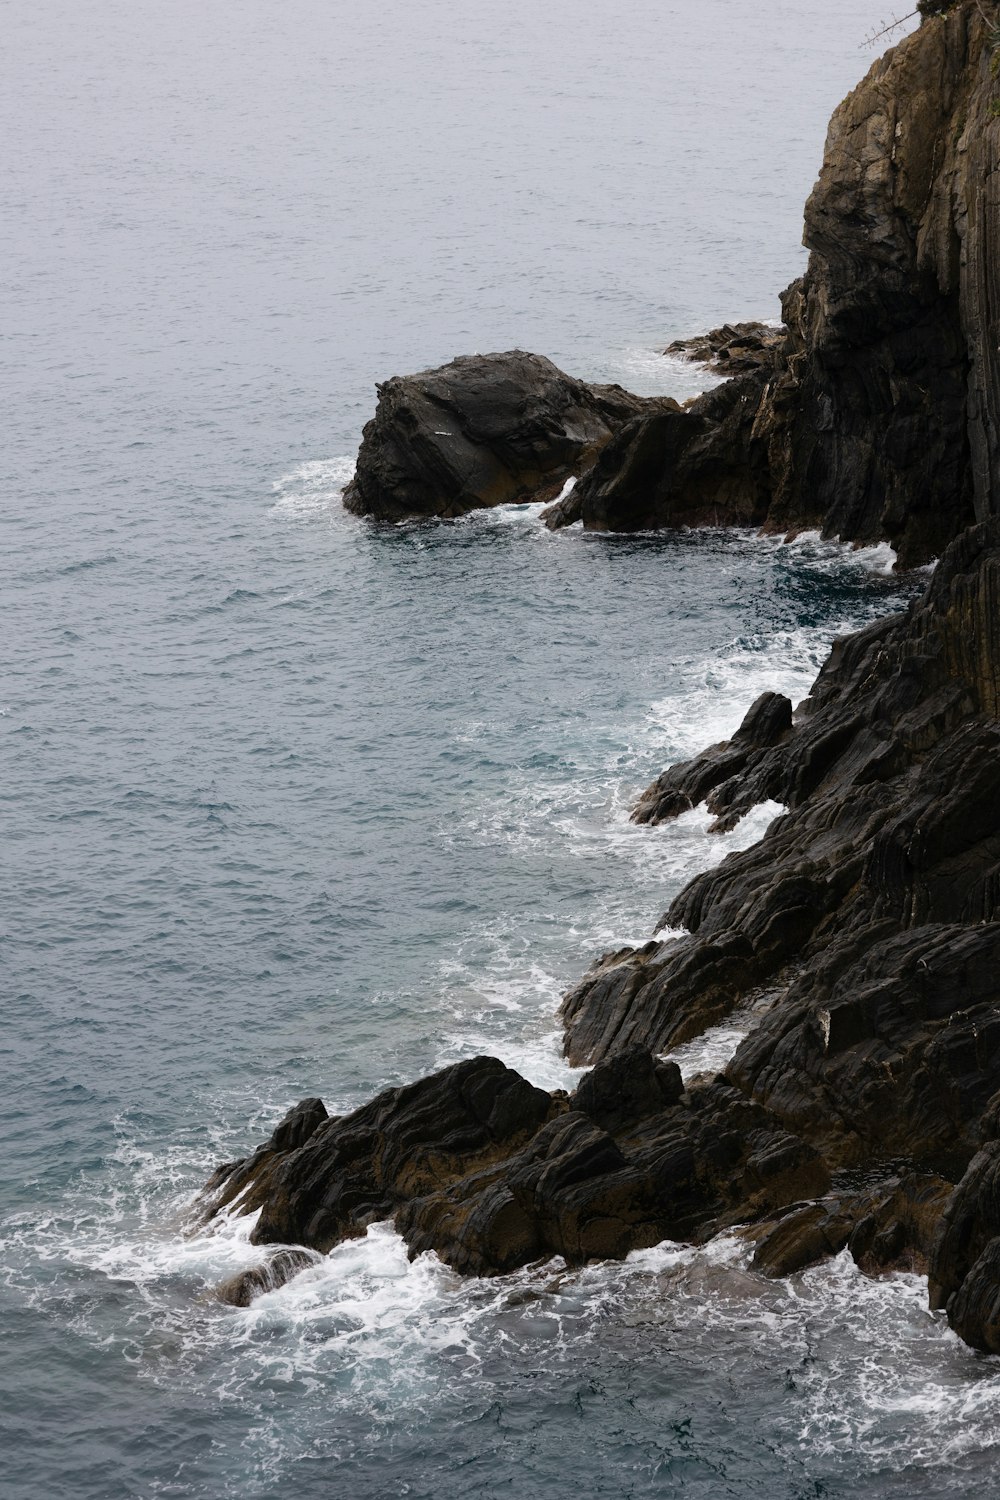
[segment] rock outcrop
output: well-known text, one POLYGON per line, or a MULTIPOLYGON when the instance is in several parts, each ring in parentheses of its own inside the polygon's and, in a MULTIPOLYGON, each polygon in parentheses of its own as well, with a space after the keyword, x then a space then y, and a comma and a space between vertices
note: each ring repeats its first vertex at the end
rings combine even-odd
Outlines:
POLYGON ((769 1230, 755 1252, 758 1267, 781 1275, 848 1244, 865 1270, 893 1264, 931 1268, 933 1298, 968 1342, 1000 1352, 1000 1193, 996 1137, 1000 1129, 1000 628, 1000 521, 970 528, 946 550, 923 598, 901 613, 837 643, 806 701, 793 716, 788 700, 765 693, 731 740, 665 772, 644 794, 634 816, 661 823, 703 800, 723 828, 768 798, 788 807, 759 842, 694 880, 671 906, 664 921, 690 934, 606 955, 563 1002, 568 1052, 578 1062, 608 1057, 627 1045, 663 1052, 769 992, 772 1001, 725 1071, 726 1080, 796 1137, 813 1144, 831 1169, 904 1162, 930 1187, 919 1211, 896 1200, 880 1209, 855 1194, 806 1204, 769 1230), (963 1178, 938 1245, 930 1249, 948 1185, 963 1178))
POLYGON ((775 357, 784 340, 784 329, 755 321, 724 325, 705 334, 690 338, 675 340, 664 350, 665 354, 692 360, 703 365, 713 373, 728 376, 751 373, 763 368, 769 372, 773 369, 775 357))
POLYGON ((862 542, 889 539, 905 567, 929 561, 968 525, 997 514, 992 477, 1000 460, 1000 255, 996 241, 1000 202, 1000 20, 995 1, 963 0, 936 14, 877 63, 832 116, 820 178, 805 208, 804 242, 811 252, 806 274, 782 295, 782 330, 738 324, 672 346, 734 376, 686 406, 570 379, 543 358, 518 352, 471 358, 380 386, 377 414, 365 429, 356 477, 344 494, 348 509, 375 517, 454 516, 473 508, 526 499, 556 499, 568 477, 580 478, 574 492, 546 512, 547 525, 626 531, 697 525, 763 526, 777 532, 819 526, 826 535, 862 542))
MULTIPOLYGON (((864 542, 888 538, 905 566, 927 562, 968 525, 997 513, 992 481, 1000 454, 997 209, 1000 126, 996 6, 962 2, 933 17, 879 61, 833 115, 820 178, 806 206, 804 240, 811 253, 807 273, 782 295, 783 336, 740 360, 741 375, 677 413, 640 413, 622 430, 576 489, 573 508, 552 516, 555 525, 578 520, 595 529, 631 530, 694 524, 762 525, 780 532, 818 525, 826 535, 864 542)), ((685 344, 698 358, 726 348, 725 329, 685 344)))
POLYGON ((389 380, 379 386, 376 415, 365 427, 355 477, 344 492, 344 503, 352 512, 391 522, 410 517, 457 517, 471 510, 506 503, 555 499, 567 481, 587 468, 613 435, 640 410, 676 408, 676 403, 636 397, 617 386, 590 385, 567 376, 546 358, 520 351, 460 358, 438 369, 389 380))
POLYGON ((570 476, 579 482, 547 512, 548 524, 620 529, 735 522, 785 530, 812 523, 846 539, 892 541, 906 564, 943 554, 922 600, 836 645, 804 705, 766 692, 730 740, 661 775, 638 801, 636 820, 659 825, 704 802, 722 831, 768 800, 785 807, 761 841, 692 881, 665 913, 674 937, 605 955, 563 1001, 568 1057, 594 1067, 573 1095, 540 1091, 494 1058, 473 1058, 334 1119, 317 1098, 302 1101, 253 1155, 220 1168, 202 1195, 200 1213, 259 1213, 251 1238, 275 1253, 219 1291, 238 1306, 376 1220, 393 1219, 413 1254, 432 1249, 459 1271, 489 1275, 558 1253, 574 1264, 671 1239, 701 1240, 727 1227, 745 1225, 758 1271, 783 1276, 846 1247, 864 1271, 929 1270, 931 1301, 971 1345, 1000 1353, 1000 510, 992 477, 1000 460, 1000 216, 1000 12, 994 0, 927 1, 922 28, 880 61, 833 117, 821 177, 806 209, 807 275, 783 296, 784 328, 774 338, 727 327, 690 353, 727 359, 740 373, 685 407, 569 380, 546 361, 522 353, 468 360, 385 386, 345 503, 372 516, 457 515, 474 506, 556 495, 570 476), (756 1021, 722 1076, 684 1081, 663 1053, 744 1008, 756 1021))
POLYGON ((310 1099, 294 1109, 266 1144, 244 1160, 221 1167, 205 1189, 198 1209, 204 1221, 225 1210, 240 1214, 260 1213, 250 1237, 255 1244, 290 1246, 219 1288, 220 1298, 241 1307, 376 1220, 393 1219, 413 1255, 431 1249, 460 1272, 496 1274, 557 1253, 574 1265, 595 1258, 619 1257, 667 1238, 705 1237, 721 1227, 772 1212, 829 1187, 829 1173, 816 1148, 784 1129, 768 1111, 719 1079, 685 1091, 678 1068, 635 1048, 594 1068, 574 1095, 544 1093, 494 1058, 471 1058, 406 1088, 389 1090, 347 1118, 325 1118, 310 1099))
MULTIPOLYGON (((662 1053, 730 1014, 762 987, 778 988, 784 997, 739 1050, 730 1075, 798 1128, 812 1112, 847 1156, 873 1148, 909 1153, 913 1144, 907 1088, 920 1089, 964 1028, 981 1035, 988 1019, 972 1009, 991 1002, 992 967, 999 955, 1000 756, 996 662, 1000 662, 1000 525, 972 528, 947 551, 921 603, 838 643, 793 722, 788 701, 768 694, 756 704, 732 741, 660 776, 640 801, 636 816, 655 823, 704 800, 723 828, 769 798, 788 807, 761 841, 692 881, 664 915, 666 924, 691 934, 606 955, 563 1002, 568 1055, 588 1063, 634 1043, 662 1053), (886 1107, 875 1103, 879 1076, 885 1081, 886 1107)), ((953 1135, 967 1156, 976 1129, 971 1095, 953 1103, 941 1087, 926 1102, 921 1150, 932 1159, 953 1135)))

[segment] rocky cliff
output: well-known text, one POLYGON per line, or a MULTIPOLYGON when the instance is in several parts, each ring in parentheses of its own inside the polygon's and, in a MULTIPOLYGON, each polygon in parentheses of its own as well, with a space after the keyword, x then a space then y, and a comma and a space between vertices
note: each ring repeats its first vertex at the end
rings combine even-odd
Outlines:
POLYGON ((837 643, 804 705, 765 693, 730 740, 664 772, 640 799, 634 817, 655 825, 704 802, 724 829, 767 799, 786 807, 761 841, 691 882, 666 915, 683 936, 605 955, 563 1001, 568 1056, 594 1067, 573 1095, 540 1092, 494 1059, 475 1059, 380 1097, 342 1121, 306 1099, 253 1156, 218 1169, 200 1211, 260 1211, 254 1240, 288 1249, 223 1294, 239 1303, 378 1218, 392 1217, 414 1253, 432 1248, 459 1270, 489 1274, 558 1252, 572 1263, 745 1224, 758 1270, 783 1275, 846 1246, 867 1272, 898 1266, 929 1271, 931 1298, 968 1342, 1000 1353, 1000 505, 993 480, 1000 444, 996 169, 1000 138, 1000 17, 996 4, 964 0, 935 15, 877 65, 833 117, 820 179, 806 209, 807 275, 784 295, 785 332, 739 346, 739 374, 686 408, 577 383, 523 354, 463 362, 384 388, 347 503, 374 515, 447 514, 580 481, 552 507, 550 523, 622 528, 737 521, 786 530, 812 523, 846 539, 890 539, 906 564, 942 557, 923 597, 908 610, 837 643), (756 1022, 722 1076, 688 1081, 658 1055, 741 1009, 756 1022))
POLYGON ((772 364, 706 395, 680 416, 645 413, 626 426, 577 490, 574 508, 557 519, 611 530, 715 520, 784 530, 819 524, 827 535, 861 541, 889 538, 906 566, 934 557, 967 525, 996 513, 992 479, 998 456, 998 341, 997 170, 1000 141, 997 6, 966 3, 933 17, 877 63, 832 116, 820 178, 806 206, 804 241, 811 252, 806 275, 782 295, 785 338, 775 350, 772 364), (663 463, 650 462, 650 447, 663 449, 663 463))
POLYGON ((1000 19, 995 5, 966 0, 931 18, 878 62, 832 117, 820 177, 806 205, 804 241, 811 252, 806 275, 783 294, 784 336, 763 342, 757 358, 739 362, 740 373, 685 408, 575 381, 547 365, 547 392, 528 356, 488 356, 385 384, 361 449, 356 479, 344 498, 351 509, 379 517, 447 515, 513 498, 545 498, 570 477, 582 476, 572 498, 553 507, 548 523, 627 531, 680 525, 741 524, 785 531, 814 525, 845 540, 893 542, 903 566, 927 562, 967 525, 995 514, 992 477, 1000 454, 1000 273, 995 243, 1000 155, 1000 19), (453 464, 448 443, 460 444, 453 464))

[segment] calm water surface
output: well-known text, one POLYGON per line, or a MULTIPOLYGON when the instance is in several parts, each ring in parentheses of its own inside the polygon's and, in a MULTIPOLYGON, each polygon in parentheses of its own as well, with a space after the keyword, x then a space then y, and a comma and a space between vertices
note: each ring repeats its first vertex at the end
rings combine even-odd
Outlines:
MULTIPOLYGON (((977 1493, 990 1484, 1000 1432, 1000 1377, 927 1315, 919 1280, 864 1281, 842 1260, 776 1286, 750 1275, 736 1241, 695 1253, 673 1245, 571 1275, 557 1264, 494 1282, 463 1282, 380 1227, 245 1313, 220 1307, 211 1287, 255 1258, 243 1225, 187 1236, 183 1208, 216 1161, 254 1144, 292 1100, 315 1091, 336 1111, 448 1060, 492 1050, 546 1086, 570 1082, 554 1028, 558 995, 606 945, 647 938, 686 878, 765 831, 768 807, 720 840, 697 812, 667 830, 631 827, 630 800, 667 762, 727 733, 765 685, 802 696, 832 636, 905 601, 883 551, 855 554, 805 538, 789 548, 740 533, 625 538, 545 533, 533 507, 377 532, 341 512, 338 499, 380 378, 476 349, 537 348, 577 374, 687 395, 699 377, 656 353, 671 338, 735 316, 776 316, 776 291, 801 271, 801 203, 816 172, 828 112, 869 60, 857 46, 879 15, 876 3, 549 4, 216 5, 9 0, 0 68, 4 275, 3 675, 0 679, 3 1201, 0 1266, 6 1353, 0 1378, 6 1491, 17 1500, 365 1496, 921 1496, 977 1493)), ((723 1061, 736 1043, 730 1026, 684 1050, 689 1069, 723 1061)))

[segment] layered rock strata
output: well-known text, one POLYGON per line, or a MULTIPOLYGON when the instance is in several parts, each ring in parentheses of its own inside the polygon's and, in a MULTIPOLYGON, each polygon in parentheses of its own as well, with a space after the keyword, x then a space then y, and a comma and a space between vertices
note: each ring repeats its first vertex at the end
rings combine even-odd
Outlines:
MULTIPOLYGON (((636 1048, 593 1069, 573 1095, 540 1091, 492 1057, 464 1061, 406 1088, 391 1089, 346 1118, 327 1118, 311 1099, 296 1107, 267 1142, 247 1159, 220 1167, 201 1197, 201 1214, 207 1219, 225 1210, 259 1216, 250 1237, 255 1244, 305 1247, 279 1253, 278 1273, 294 1274, 293 1254, 302 1265, 378 1220, 393 1219, 414 1255, 429 1248, 462 1273, 493 1274, 558 1254, 574 1265, 595 1258, 617 1257, 668 1238, 700 1237, 727 1225, 773 1212, 830 1186, 828 1170, 814 1147, 787 1132, 768 1111, 719 1079, 685 1091, 678 1068, 636 1048)), ((222 1287, 220 1296, 238 1305, 277 1284, 274 1258, 222 1287)))
POLYGON ((928 561, 968 524, 996 513, 992 479, 998 456, 997 222, 998 108, 996 6, 967 3, 935 16, 881 60, 832 116, 820 178, 805 208, 804 242, 811 252, 806 274, 782 295, 783 337, 729 386, 710 392, 679 415, 641 414, 621 432, 577 490, 574 509, 556 520, 582 519, 585 526, 626 530, 713 520, 785 530, 819 524, 826 535, 861 541, 889 538, 906 566, 928 561))

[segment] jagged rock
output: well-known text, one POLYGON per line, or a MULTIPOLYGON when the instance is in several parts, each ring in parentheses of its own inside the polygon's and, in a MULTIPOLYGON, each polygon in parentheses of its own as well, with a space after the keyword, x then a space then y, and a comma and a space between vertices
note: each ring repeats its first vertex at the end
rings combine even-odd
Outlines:
POLYGON ((440 368, 386 381, 378 387, 377 415, 365 427, 355 477, 344 493, 344 505, 353 512, 392 521, 407 517, 456 517, 473 509, 520 501, 555 499, 566 480, 581 473, 624 423, 643 410, 661 410, 677 403, 635 396, 616 386, 590 385, 567 376, 548 360, 521 351, 459 358, 440 368))
POLYGON ((632 813, 632 822, 658 824, 697 806, 719 787, 746 772, 754 751, 768 749, 783 742, 792 729, 792 704, 782 693, 766 692, 755 701, 731 740, 709 748, 691 760, 669 768, 643 794, 632 813))
MULTIPOLYGON (((774 1209, 806 1193, 824 1190, 830 1180, 824 1163, 812 1147, 778 1127, 772 1117, 735 1090, 717 1082, 693 1089, 676 1104, 665 1103, 641 1120, 615 1128, 613 1135, 576 1109, 544 1125, 525 1151, 505 1164, 502 1173, 476 1174, 405 1206, 395 1221, 414 1254, 432 1248, 457 1270, 479 1274, 507 1270, 540 1256, 558 1254, 575 1264, 592 1258, 616 1258, 663 1240, 704 1237, 721 1227, 774 1209)), ((677 1091, 672 1080, 667 1097, 677 1091)))
POLYGON ((847 1243, 854 1226, 853 1202, 831 1197, 797 1207, 783 1217, 758 1240, 751 1264, 752 1268, 772 1277, 788 1276, 802 1270, 843 1249, 847 1243))
POLYGON ((752 321, 735 324, 726 324, 703 335, 673 341, 663 353, 690 359, 704 365, 714 372, 728 376, 750 373, 763 367, 769 371, 773 369, 775 355, 783 343, 785 330, 760 322, 752 321))
POLYGON ((848 1244, 863 1270, 930 1267, 932 1296, 967 1342, 1000 1353, 1000 1148, 992 1138, 1000 1129, 1000 542, 1000 522, 971 527, 949 547, 920 602, 838 644, 789 726, 786 705, 757 705, 736 737, 657 779, 636 814, 649 822, 669 818, 702 797, 723 824, 770 797, 788 806, 760 842, 695 879, 675 900, 664 920, 691 935, 608 954, 563 1001, 569 1055, 578 1061, 600 1059, 632 1044, 663 1052, 728 1014, 764 984, 777 995, 726 1069, 726 1079, 796 1137, 811 1142, 831 1166, 906 1159, 918 1170, 875 1199, 806 1205, 770 1232, 757 1251, 757 1265, 781 1275, 848 1244), (953 1183, 967 1168, 932 1256, 930 1241, 953 1183))
POLYGON ((256 1243, 296 1245, 227 1283, 218 1295, 240 1306, 377 1219, 393 1218, 413 1255, 431 1249, 462 1273, 491 1274, 508 1271, 542 1256, 560 1255, 572 1263, 623 1255, 666 1238, 704 1237, 721 1226, 772 1213, 806 1194, 823 1193, 830 1183, 826 1165, 812 1146, 784 1129, 771 1113, 718 1079, 685 1092, 677 1067, 636 1051, 600 1066, 571 1099, 539 1091, 495 1059, 477 1057, 403 1089, 389 1090, 350 1116, 317 1125, 297 1145, 290 1130, 284 1151, 269 1145, 216 1174, 203 1195, 202 1211, 261 1212, 251 1238, 256 1243))
MULTIPOLYGON (((904 567, 929 560, 968 525, 996 513, 992 479, 1000 458, 1000 339, 997 321, 998 131, 992 26, 981 6, 963 2, 928 21, 880 60, 832 116, 820 178, 805 208, 804 242, 811 251, 807 272, 782 295, 783 334, 738 360, 742 373, 680 412, 638 416, 607 448, 574 495, 574 517, 593 529, 630 530, 680 525, 749 524, 786 531, 814 525, 845 540, 891 540, 904 567)), ((673 348, 704 358, 738 346, 723 329, 673 348)))
MULTIPOLYGON (((401 1202, 449 1177, 504 1156, 533 1135, 559 1104, 494 1058, 482 1057, 457 1064, 407 1087, 390 1089, 347 1117, 327 1121, 312 1132, 303 1144, 267 1157, 255 1170, 254 1159, 238 1165, 235 1174, 244 1184, 237 1208, 243 1213, 262 1210, 251 1236, 252 1243, 298 1244, 325 1251, 343 1239, 362 1232, 368 1224, 391 1216, 401 1202)), ((213 1202, 219 1201, 219 1185, 214 1178, 207 1188, 213 1202)))
POLYGON ((584 1077, 571 1099, 572 1107, 588 1115, 601 1127, 611 1131, 660 1111, 676 1103, 685 1090, 680 1070, 675 1063, 656 1059, 645 1049, 636 1046, 600 1062, 584 1077))
POLYGON ((930 1256, 945 1211, 954 1191, 954 1183, 938 1175, 910 1172, 862 1201, 863 1212, 856 1215, 857 1221, 848 1242, 849 1251, 861 1269, 871 1275, 900 1270, 921 1274, 927 1274, 930 1256))
POLYGON ((642 798, 635 817, 656 824, 704 800, 722 830, 768 799, 787 807, 760 842, 695 879, 674 901, 664 921, 689 936, 605 955, 563 1002, 569 1057, 597 1064, 573 1097, 543 1094, 494 1059, 476 1059, 379 1097, 342 1121, 306 1100, 250 1158, 221 1168, 206 1190, 203 1213, 261 1211, 253 1239, 325 1250, 378 1218, 393 1217, 414 1254, 431 1248, 462 1272, 498 1272, 553 1253, 574 1262, 759 1220, 757 1265, 782 1274, 847 1244, 864 1270, 929 1265, 932 1300, 967 1342, 1000 1353, 1000 612, 1000 525, 993 478, 1000 465, 1000 128, 996 109, 997 31, 994 1, 926 3, 921 28, 880 61, 833 116, 821 176, 806 210, 807 275, 783 294, 784 331, 752 348, 744 330, 717 330, 716 350, 742 371, 685 407, 570 380, 546 361, 521 353, 470 359, 383 386, 345 504, 371 516, 456 515, 475 506, 556 495, 570 476, 579 482, 546 512, 546 524, 621 530, 732 523, 894 542, 904 566, 944 554, 923 601, 839 643, 798 711, 776 693, 759 699, 732 740, 664 773, 642 798), (764 986, 774 999, 721 1077, 683 1085, 655 1056, 725 1017, 764 986), (876 1186, 831 1192, 831 1166, 877 1168, 876 1186))
POLYGON ((321 1100, 310 1096, 292 1107, 279 1123, 267 1142, 263 1144, 248 1158, 220 1165, 202 1191, 203 1217, 207 1219, 232 1205, 251 1183, 264 1184, 285 1155, 303 1145, 318 1128, 330 1119, 321 1100))
MULTIPOLYGON (((563 1001, 567 1054, 576 1063, 592 1062, 631 1044, 663 1053, 728 1015, 756 986, 790 985, 788 997, 743 1044, 733 1076, 771 1101, 773 1091, 761 1048, 776 1049, 794 1014, 803 1016, 797 1042, 784 1045, 783 1059, 798 1045, 803 1067, 827 1085, 834 1072, 848 1088, 836 1040, 846 1026, 848 993, 870 969, 869 989, 898 982, 911 952, 921 978, 903 1011, 914 1031, 906 1065, 943 1066, 947 1036, 958 1068, 959 1011, 991 1001, 988 976, 995 930, 967 926, 993 921, 1000 909, 1000 745, 994 661, 1000 651, 1000 526, 992 523, 971 530, 948 549, 921 604, 838 643, 789 730, 785 710, 773 720, 774 743, 753 746, 749 733, 660 778, 641 801, 642 817, 666 817, 707 794, 708 808, 728 823, 768 798, 788 807, 758 844, 727 859, 692 882, 673 902, 663 921, 692 934, 606 955, 563 1001), (826 1051, 822 1015, 828 1010, 833 1040, 826 1051), (956 976, 968 970, 966 990, 956 976)), ((891 1007, 864 1009, 855 993, 852 1014, 858 1042, 866 1035, 874 1071, 899 1051, 898 1029, 886 1039, 891 1007)), ((928 1119, 926 1149, 946 1131, 946 1095, 934 1100, 935 1124, 928 1119)), ((881 1126, 886 1135, 904 1127, 894 1110, 881 1126)), ((977 1127, 971 1117, 959 1150, 966 1151, 977 1127)), ((777 1096, 792 1105, 788 1078, 777 1096)))
POLYGON ((688 406, 573 381, 542 358, 522 353, 460 359, 438 370, 384 383, 344 504, 358 512, 391 519, 415 515, 450 516, 505 501, 556 497, 567 478, 579 477, 575 490, 545 512, 546 525, 625 531, 692 525, 751 525, 784 532, 814 526, 848 541, 891 540, 904 567, 928 561, 969 525, 996 513, 992 477, 1000 463, 1000 289, 997 285, 1000 133, 995 113, 993 30, 982 8, 968 0, 932 17, 879 61, 832 117, 820 178, 806 206, 804 240, 811 253, 806 274, 782 295, 783 330, 737 325, 671 347, 705 356, 736 373, 688 406))
POLYGON ((947 1207, 931 1251, 929 1270, 929 1296, 932 1309, 946 1309, 951 1326, 968 1343, 987 1352, 1000 1353, 1000 1140, 989 1140, 970 1162, 947 1207))
POLYGON ((772 1277, 791 1275, 847 1248, 860 1268, 871 1276, 899 1270, 926 1273, 928 1258, 945 1209, 955 1188, 951 1182, 935 1174, 910 1172, 864 1189, 835 1192, 813 1202, 796 1205, 778 1219, 757 1225, 746 1234, 756 1242, 752 1268, 772 1277))
POLYGON ((622 427, 575 486, 571 512, 553 508, 544 519, 555 530, 569 518, 582 520, 587 529, 633 532, 668 527, 719 525, 761 525, 766 520, 771 491, 767 444, 754 436, 767 386, 767 372, 762 368, 727 382, 685 407, 645 411, 622 427))

